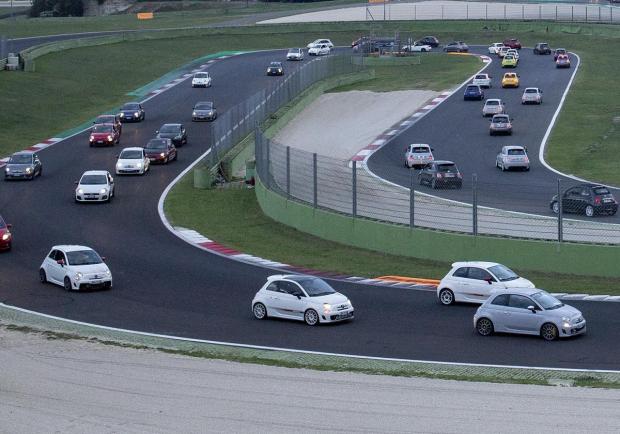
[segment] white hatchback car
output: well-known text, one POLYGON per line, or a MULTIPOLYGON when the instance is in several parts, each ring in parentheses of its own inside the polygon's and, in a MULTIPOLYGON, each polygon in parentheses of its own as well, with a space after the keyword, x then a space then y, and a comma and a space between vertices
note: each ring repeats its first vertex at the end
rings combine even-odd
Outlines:
POLYGON ((472 82, 473 85, 478 85, 483 88, 491 88, 492 86, 492 82, 491 78, 488 74, 484 73, 480 73, 482 74, 476 74, 473 79, 472 82))
POLYGON ((127 174, 138 174, 143 175, 150 169, 150 160, 146 155, 144 149, 140 147, 129 147, 123 149, 119 155, 116 165, 116 175, 127 174))
POLYGON ((207 72, 198 72, 193 75, 192 82, 191 81, 192 88, 197 87, 211 87, 212 85, 212 79, 209 73, 207 72))
POLYGON ((492 45, 488 47, 488 50, 489 54, 497 54, 498 50, 505 45, 502 44, 504 43, 493 43, 492 45))
POLYGON ((49 282, 62 286, 67 290, 94 289, 108 289, 112 287, 112 276, 109 269, 97 252, 90 248, 85 246, 75 245, 59 245, 53 246, 41 265, 39 271, 40 282, 45 283, 49 282))
POLYGON ((316 47, 321 45, 325 45, 329 47, 329 48, 333 48, 334 46, 334 44, 328 39, 318 39, 312 42, 307 45, 307 48, 311 48, 316 47))
POLYGON ((505 56, 513 56, 518 62, 519 60, 519 54, 518 50, 514 49, 508 49, 506 52, 505 56))
POLYGON ((318 45, 313 47, 308 50, 308 55, 312 55, 316 56, 327 55, 331 53, 331 49, 328 45, 324 44, 320 45, 318 45))
POLYGON ((304 50, 301 48, 290 48, 287 53, 286 59, 289 60, 295 60, 300 61, 304 59, 304 50))
POLYGON ((450 305, 456 302, 483 303, 488 298, 492 291, 509 288, 513 289, 524 288, 522 289, 534 288, 533 283, 519 276, 511 270, 503 265, 491 262, 457 262, 453 263, 450 272, 442 279, 437 287, 437 295, 442 305, 450 305))
POLYGON ((347 297, 337 292, 323 280, 316 277, 304 275, 273 275, 268 277, 267 281, 256 294, 252 302, 252 311, 256 319, 264 319, 268 317, 276 317, 303 321, 309 325, 315 325, 319 323, 328 323, 354 319, 354 308, 347 297))
POLYGON ((85 171, 80 180, 75 182, 76 186, 75 193, 75 202, 109 202, 114 195, 114 181, 111 175, 108 171, 101 170, 85 171))
POLYGON ((512 145, 502 146, 502 149, 496 158, 496 167, 504 171, 517 168, 529 171, 530 169, 530 163, 526 148, 522 146, 512 145))
POLYGON ((434 159, 432 152, 433 149, 427 144, 410 144, 407 148, 405 155, 405 166, 408 168, 422 167, 432 162, 434 159))
POLYGON ((488 99, 485 103, 482 110, 482 116, 486 117, 488 116, 492 116, 496 114, 505 114, 505 106, 501 99, 488 99))

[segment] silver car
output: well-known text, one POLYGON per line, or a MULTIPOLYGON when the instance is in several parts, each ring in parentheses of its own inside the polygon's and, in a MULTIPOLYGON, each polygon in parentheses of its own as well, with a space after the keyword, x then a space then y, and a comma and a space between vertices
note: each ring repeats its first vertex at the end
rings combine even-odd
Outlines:
POLYGON ((543 290, 537 289, 521 289, 517 291, 509 289, 496 291, 488 300, 479 307, 473 318, 474 327, 480 335, 487 336, 495 332, 537 335, 548 341, 586 333, 586 321, 581 312, 573 307, 564 304, 559 300, 543 290))
POLYGON ((497 114, 504 114, 505 110, 505 106, 501 99, 488 99, 485 103, 482 110, 482 114, 484 117, 491 116, 497 114))
POLYGON ((432 152, 432 148, 427 144, 410 144, 407 148, 405 156, 405 167, 410 168, 422 167, 432 162, 434 159, 432 152))
POLYGON ((541 104, 543 99, 543 92, 539 88, 533 87, 529 87, 524 90, 522 97, 522 104, 541 104))
POLYGON ((512 135, 512 122, 511 118, 506 114, 501 114, 497 115, 494 115, 491 120, 490 129, 490 135, 505 134, 512 135))
POLYGON ((496 167, 504 171, 517 168, 529 171, 530 169, 530 164, 526 148, 522 146, 503 146, 501 152, 497 155, 496 162, 496 167))

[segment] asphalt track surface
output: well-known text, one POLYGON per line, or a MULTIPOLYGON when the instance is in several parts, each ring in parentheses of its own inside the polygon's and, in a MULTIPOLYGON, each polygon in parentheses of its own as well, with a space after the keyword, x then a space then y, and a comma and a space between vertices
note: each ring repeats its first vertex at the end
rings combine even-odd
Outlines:
MULTIPOLYGON (((557 69, 551 55, 534 55, 531 49, 523 48, 520 52, 519 66, 513 70, 520 75, 520 88, 503 89, 500 82, 504 72, 512 72, 512 68, 501 68, 501 61, 492 54, 493 61, 486 70, 493 79, 493 87, 485 90, 485 99, 500 98, 504 101, 508 112, 514 120, 512 136, 489 136, 490 118, 485 118, 480 114, 485 101, 463 101, 463 87, 425 116, 370 157, 368 161, 368 168, 378 176, 405 187, 410 187, 412 171, 404 167, 404 150, 409 143, 428 143, 433 147, 435 159, 450 160, 456 162, 464 177, 463 189, 441 189, 433 190, 426 186, 415 185, 420 191, 472 204, 472 175, 477 174, 478 204, 503 209, 545 215, 553 215, 548 204, 557 191, 557 179, 561 179, 563 190, 579 182, 550 171, 538 159, 540 145, 577 63, 576 57, 571 55, 571 69, 557 69), (495 167, 496 156, 503 145, 520 145, 527 146, 531 164, 531 171, 509 171, 503 172, 495 167), (526 87, 540 87, 544 93, 543 105, 521 105, 521 95, 526 87)), ((595 216, 596 221, 614 223, 620 222, 620 213, 613 216, 595 216)), ((471 51, 481 54, 489 54, 486 48, 477 47, 471 51)))
MULTIPOLYGON (((378 287, 335 281, 333 285, 352 299, 358 315, 353 322, 311 328, 301 323, 277 320, 257 321, 252 316, 250 302, 255 292, 274 271, 233 261, 198 249, 180 240, 165 229, 157 214, 157 202, 162 191, 182 170, 207 149, 206 124, 189 122, 193 102, 212 98, 221 112, 282 77, 265 77, 264 70, 269 61, 284 58, 282 51, 245 54, 217 62, 209 67, 215 83, 211 89, 192 89, 187 80, 146 102, 146 122, 124 125, 120 144, 113 148, 89 148, 86 131, 40 152, 44 165, 44 175, 33 182, 0 182, 0 206, 5 220, 14 224, 14 246, 11 252, 0 255, 0 300, 7 304, 79 321, 155 333, 246 344, 371 356, 444 361, 574 368, 620 369, 620 317, 615 303, 575 302, 589 322, 589 334, 578 338, 550 344, 538 338, 505 336, 479 337, 473 329, 472 320, 476 307, 465 305, 446 308, 439 305, 433 292, 378 287), (166 166, 153 166, 151 172, 142 177, 115 177, 117 194, 111 204, 75 204, 73 200, 74 183, 85 169, 114 169, 115 156, 122 147, 144 145, 162 123, 181 121, 188 127, 189 143, 179 149, 179 160, 166 166), (113 289, 109 291, 74 293, 53 285, 38 283, 38 267, 53 244, 87 244, 105 256, 115 279, 113 289)), ((284 65, 289 71, 301 64, 288 62, 284 65)))

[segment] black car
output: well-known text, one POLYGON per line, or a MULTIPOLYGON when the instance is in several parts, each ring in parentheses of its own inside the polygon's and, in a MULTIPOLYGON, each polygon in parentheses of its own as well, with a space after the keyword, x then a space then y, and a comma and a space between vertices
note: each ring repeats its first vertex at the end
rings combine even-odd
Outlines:
POLYGON ((160 129, 156 131, 156 138, 163 138, 171 139, 172 143, 176 146, 181 146, 187 143, 187 133, 185 128, 182 124, 176 123, 171 123, 169 124, 164 124, 160 129))
POLYGON ((271 75, 280 76, 284 74, 284 70, 281 62, 271 62, 268 68, 267 69, 267 75, 271 75))
POLYGON ((202 102, 197 102, 194 107, 192 113, 192 121, 199 121, 203 120, 208 121, 214 121, 217 117, 217 112, 213 102, 204 101, 202 102))
POLYGON ((449 52, 465 53, 468 52, 469 48, 464 42, 460 41, 456 41, 448 44, 444 47, 444 51, 449 52))
POLYGON ((551 49, 548 44, 544 42, 540 42, 535 45, 533 52, 534 54, 543 55, 550 55, 551 53, 551 49))
POLYGON ((464 92, 464 100, 480 100, 480 101, 484 99, 484 92, 480 86, 478 85, 467 85, 464 92))
POLYGON ((42 172, 42 164, 37 154, 30 151, 22 151, 13 154, 9 159, 4 170, 5 172, 5 180, 14 179, 33 179, 37 176, 41 176, 42 172))
MULTIPOLYGON (((562 211, 568 213, 577 213, 584 214, 590 218, 597 214, 602 214, 615 215, 618 208, 618 203, 608 188, 602 185, 594 184, 580 184, 566 190, 562 196, 562 211)), ((550 208, 555 214, 559 213, 558 195, 555 195, 550 202, 550 208)))
POLYGON ((426 36, 417 41, 419 42, 426 45, 430 45, 431 47, 435 48, 439 46, 439 39, 434 36, 426 36))
POLYGON ((433 189, 441 187, 451 187, 453 186, 459 189, 462 187, 462 175, 454 162, 448 161, 434 161, 434 162, 427 164, 421 171, 418 176, 419 184, 422 185, 427 184, 433 189))
POLYGON ((140 103, 130 102, 132 103, 127 103, 122 106, 119 112, 119 116, 122 122, 139 122, 145 120, 145 112, 143 108, 140 103))

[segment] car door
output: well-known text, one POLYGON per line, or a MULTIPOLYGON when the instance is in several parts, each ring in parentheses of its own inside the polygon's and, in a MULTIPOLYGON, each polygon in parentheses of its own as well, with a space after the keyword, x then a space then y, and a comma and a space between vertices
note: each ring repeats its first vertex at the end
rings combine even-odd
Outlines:
POLYGON ((53 260, 49 262, 49 266, 48 269, 50 277, 56 282, 61 283, 63 282, 65 274, 65 268, 67 265, 67 261, 64 253, 59 250, 55 250, 53 260), (63 261, 64 265, 60 265, 57 261, 63 261))
POLYGON ((509 298, 509 294, 501 294, 496 296, 488 306, 490 313, 490 318, 493 323, 495 333, 496 332, 503 332, 507 331, 507 323, 509 315, 508 308, 509 298))
POLYGON ((277 281, 278 292, 273 294, 272 305, 277 312, 281 316, 296 319, 303 319, 304 307, 305 304, 303 300, 305 297, 301 289, 296 283, 288 281, 277 281))
POLYGON ((470 281, 470 296, 472 301, 483 302, 487 299, 492 291, 503 286, 486 270, 478 267, 469 267, 468 273, 468 277, 470 281))
POLYGON ((450 279, 449 287, 455 295, 455 301, 469 301, 470 283, 471 283, 468 277, 468 273, 469 267, 460 267, 454 271, 450 279))
POLYGON ((506 325, 507 331, 519 333, 538 334, 542 320, 541 310, 533 312, 527 308, 533 306, 538 307, 535 302, 525 295, 511 294, 507 308, 506 325))
POLYGON ((114 193, 114 180, 110 173, 108 173, 107 176, 108 181, 110 190, 110 195, 113 195, 114 193))
POLYGON ((576 212, 578 206, 578 202, 580 197, 580 187, 573 187, 565 192, 562 199, 562 207, 564 212, 576 212))

